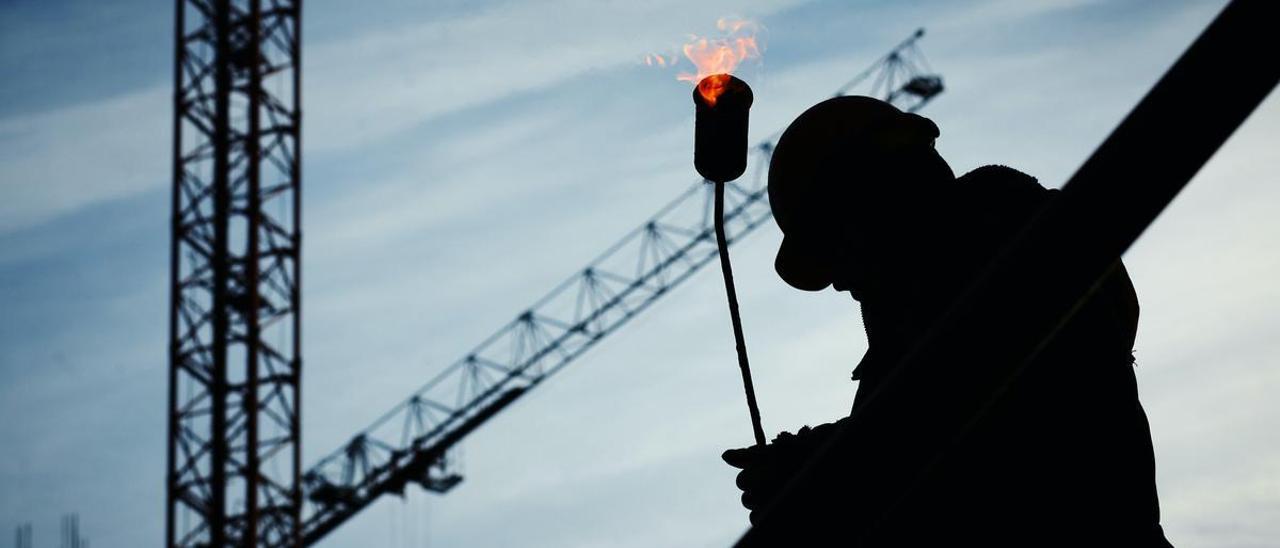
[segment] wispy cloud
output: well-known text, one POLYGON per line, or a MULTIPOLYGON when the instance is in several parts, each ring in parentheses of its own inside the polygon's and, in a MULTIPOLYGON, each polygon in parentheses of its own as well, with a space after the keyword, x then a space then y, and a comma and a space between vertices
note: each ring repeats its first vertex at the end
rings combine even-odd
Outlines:
POLYGON ((549 0, 501 5, 456 19, 382 29, 339 43, 318 45, 307 52, 308 98, 315 105, 332 105, 310 123, 311 142, 317 151, 366 143, 406 129, 437 115, 560 82, 586 72, 638 62, 644 53, 678 43, 686 33, 710 26, 716 18, 733 11, 759 15, 805 2, 801 0, 731 2, 724 0, 691 3, 677 0, 658 0, 647 2, 597 2, 582 0, 549 0))
POLYGON ((980 26, 992 26, 1017 23, 1021 20, 1050 16, 1099 4, 1102 0, 987 0, 956 7, 956 11, 946 18, 939 21, 934 27, 940 30, 958 29, 965 30, 980 26))
POLYGON ((49 112, 11 117, 0 121, 0 190, 5 196, 0 202, 0 233, 45 221, 101 201, 122 197, 155 187, 167 180, 171 103, 169 90, 161 88, 148 89, 94 102, 57 109, 49 112))
MULTIPOLYGON (((407 23, 388 29, 379 29, 325 43, 306 43, 304 105, 308 114, 304 127, 308 155, 358 151, 448 113, 549 86, 589 71, 635 64, 648 49, 678 41, 692 26, 711 23, 726 11, 767 12, 801 2, 743 2, 719 0, 688 5, 674 0, 643 3, 548 0, 497 5, 447 20, 407 23), (557 24, 540 24, 554 14, 557 24)), ((38 224, 101 201, 120 198, 168 184, 172 105, 168 84, 152 85, 124 94, 0 120, 0 189, 6 196, 0 204, 0 233, 38 224)), ((160 74, 153 81, 167 82, 168 75, 160 74)))

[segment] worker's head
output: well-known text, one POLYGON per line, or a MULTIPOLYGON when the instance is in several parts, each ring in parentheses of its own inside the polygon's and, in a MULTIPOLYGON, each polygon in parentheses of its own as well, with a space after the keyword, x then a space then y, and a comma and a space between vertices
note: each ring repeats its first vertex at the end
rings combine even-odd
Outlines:
POLYGON ((933 147, 940 131, 932 121, 915 114, 903 112, 888 103, 867 97, 852 96, 829 99, 806 110, 786 129, 774 148, 769 171, 768 193, 775 219, 785 235, 774 266, 787 283, 802 290, 817 291, 830 285, 858 296, 873 284, 877 248, 895 245, 914 229, 920 207, 938 194, 939 186, 955 181, 953 172, 933 147))

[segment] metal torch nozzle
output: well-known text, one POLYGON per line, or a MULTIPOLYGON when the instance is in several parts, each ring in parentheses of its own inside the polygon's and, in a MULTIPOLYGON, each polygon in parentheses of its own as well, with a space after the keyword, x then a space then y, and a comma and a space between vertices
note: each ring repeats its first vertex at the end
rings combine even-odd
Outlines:
POLYGON ((693 91, 693 97, 696 108, 694 164, 699 174, 707 180, 718 183, 726 183, 742 175, 747 165, 747 137, 749 109, 753 101, 752 91, 744 81, 727 74, 710 75, 700 81, 693 91))

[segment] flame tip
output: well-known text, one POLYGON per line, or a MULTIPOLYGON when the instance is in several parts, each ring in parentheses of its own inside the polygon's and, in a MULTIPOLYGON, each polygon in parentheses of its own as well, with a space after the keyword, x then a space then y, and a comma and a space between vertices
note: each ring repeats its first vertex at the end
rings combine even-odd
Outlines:
MULTIPOLYGON (((680 52, 694 65, 695 72, 681 72, 676 75, 677 80, 692 83, 710 106, 714 105, 717 97, 725 91, 725 84, 741 63, 747 60, 758 59, 762 56, 763 45, 756 35, 763 27, 757 21, 737 16, 726 16, 716 19, 716 26, 723 36, 711 38, 690 33, 680 52), (725 78, 707 80, 708 76, 721 75, 725 78)), ((680 63, 678 55, 665 56, 657 54, 647 54, 644 61, 647 66, 674 67, 680 63)))

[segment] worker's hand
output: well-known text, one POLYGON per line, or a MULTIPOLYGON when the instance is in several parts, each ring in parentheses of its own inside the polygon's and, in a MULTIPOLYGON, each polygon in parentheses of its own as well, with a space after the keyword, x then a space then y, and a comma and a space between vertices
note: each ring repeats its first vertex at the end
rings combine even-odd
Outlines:
POLYGON ((736 478, 736 484, 743 492, 741 499, 743 506, 750 510, 749 519, 754 525, 760 512, 771 504, 781 491, 813 454, 835 430, 834 424, 824 424, 815 428, 803 427, 794 434, 782 432, 768 445, 726 450, 722 455, 722 459, 731 466, 741 469, 736 478))
POLYGON ((742 492, 741 499, 742 505, 749 510, 749 520, 754 525, 760 512, 774 500, 781 489, 796 471, 788 467, 779 466, 778 452, 772 445, 727 450, 722 455, 722 459, 731 466, 741 469, 736 478, 736 484, 742 492))

